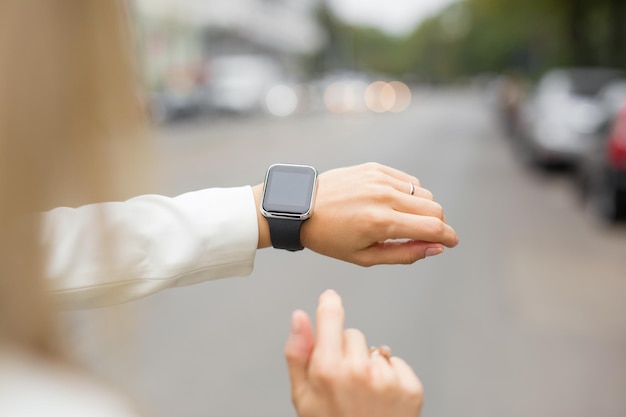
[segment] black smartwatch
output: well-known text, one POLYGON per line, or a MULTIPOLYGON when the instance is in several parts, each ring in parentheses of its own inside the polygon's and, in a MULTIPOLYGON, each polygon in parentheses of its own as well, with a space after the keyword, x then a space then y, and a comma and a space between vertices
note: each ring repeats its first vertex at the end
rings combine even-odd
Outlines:
POLYGON ((260 208, 261 212, 268 222, 272 244, 274 248, 296 251, 304 249, 300 240, 300 232, 303 222, 311 217, 316 191, 318 174, 315 168, 306 165, 274 164, 269 167, 265 179, 262 201, 260 208))

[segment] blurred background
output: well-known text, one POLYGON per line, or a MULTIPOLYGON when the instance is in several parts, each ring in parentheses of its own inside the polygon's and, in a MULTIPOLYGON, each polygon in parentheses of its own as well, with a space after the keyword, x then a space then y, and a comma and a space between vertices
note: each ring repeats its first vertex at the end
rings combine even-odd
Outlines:
POLYGON ((139 65, 145 88, 144 100, 155 123, 154 138, 160 159, 161 193, 172 195, 201 188, 262 183, 266 167, 275 162, 309 163, 321 170, 376 160, 416 175, 444 206, 449 221, 461 236, 459 247, 411 266, 356 267, 313 254, 260 250, 253 275, 166 291, 129 306, 68 314, 68 320, 75 327, 78 349, 92 367, 122 384, 153 417, 237 416, 294 416, 282 350, 292 309, 301 308, 313 313, 319 293, 333 287, 343 295, 348 313, 347 324, 362 329, 371 344, 388 344, 414 367, 425 385, 425 416, 626 416, 626 126, 626 2, 616 0, 128 0, 139 65), (106 343, 92 333, 92 322, 131 308, 137 319, 125 325, 129 346, 106 343))

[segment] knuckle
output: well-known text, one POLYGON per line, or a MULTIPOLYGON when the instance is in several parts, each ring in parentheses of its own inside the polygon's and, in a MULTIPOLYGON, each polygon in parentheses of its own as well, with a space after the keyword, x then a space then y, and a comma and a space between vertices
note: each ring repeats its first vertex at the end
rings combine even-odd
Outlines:
POLYGON ((339 379, 340 375, 337 366, 336 366, 328 361, 316 361, 312 363, 309 374, 309 376, 312 382, 323 385, 332 385, 339 379))
POLYGON ((445 226, 443 222, 440 219, 436 218, 432 218, 430 221, 430 225, 428 226, 432 235, 437 237, 442 236, 445 232, 445 226))
POLYGON ((443 219, 444 215, 444 210, 442 205, 438 203, 434 202, 433 203, 433 209, 434 213, 438 218, 443 219))
POLYGON ((367 362, 363 363, 353 361, 348 364, 349 374, 349 378, 350 382, 354 385, 362 385, 366 384, 369 380, 369 368, 367 362))
POLYGON ((380 376, 371 380, 371 387, 374 392, 378 394, 388 396, 393 394, 397 394, 397 384, 395 380, 391 378, 387 377, 380 376))
POLYGON ((376 162, 368 162, 364 164, 368 169, 379 171, 382 170, 382 166, 380 163, 376 162))
POLYGON ((296 408, 303 396, 303 391, 304 391, 303 387, 299 387, 299 388, 293 385, 292 384, 291 395, 291 400, 296 408))
POLYGON ((363 333, 359 330, 355 328, 346 328, 345 331, 346 337, 352 338, 355 339, 364 339, 365 338, 363 333))
POLYGON ((287 361, 290 362, 294 361, 298 359, 298 356, 296 352, 289 346, 291 345, 286 345, 284 348, 284 355, 287 361))
POLYGON ((405 253, 407 254, 403 254, 399 260, 400 264, 407 265, 409 265, 414 263, 421 258, 417 255, 410 253, 405 253))
POLYGON ((379 195, 385 191, 388 187, 386 179, 386 175, 383 171, 377 170, 370 170, 365 178, 366 183, 370 186, 369 191, 375 195, 379 195))
POLYGON ((387 177, 384 168, 380 163, 371 162, 364 165, 364 177, 369 181, 381 182, 387 177))
POLYGON ((352 262, 355 264, 362 267, 370 267, 372 266, 376 263, 372 261, 372 257, 364 252, 358 252, 352 260, 352 262))
POLYGON ((365 222, 369 225, 370 230, 376 230, 387 226, 388 222, 386 216, 382 215, 379 210, 374 209, 370 209, 365 212, 364 217, 365 222))
POLYGON ((430 199, 428 200, 434 201, 434 197, 433 193, 429 190, 427 189, 423 189, 424 194, 425 198, 430 199))
POLYGON ((384 202, 389 200, 391 194, 391 190, 389 188, 382 185, 382 181, 378 177, 378 175, 371 175, 367 180, 367 185, 362 189, 366 195, 367 199, 379 203, 384 202))
POLYGON ((405 396, 407 399, 416 403, 422 403, 424 395, 424 391, 422 383, 419 380, 414 384, 409 387, 405 387, 404 392, 405 396))
POLYGON ((360 258, 356 259, 355 264, 362 267, 367 268, 374 266, 376 264, 372 259, 363 257, 364 258, 360 258))

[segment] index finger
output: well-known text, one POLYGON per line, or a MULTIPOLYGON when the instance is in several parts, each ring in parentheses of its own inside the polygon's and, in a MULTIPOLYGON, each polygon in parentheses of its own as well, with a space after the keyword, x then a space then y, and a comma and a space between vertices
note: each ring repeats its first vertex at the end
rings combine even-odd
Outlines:
POLYGON ((322 354, 327 358, 331 358, 341 356, 343 349, 343 337, 345 314, 340 296, 334 290, 326 290, 320 297, 317 312, 317 333, 315 347, 316 352, 322 354))

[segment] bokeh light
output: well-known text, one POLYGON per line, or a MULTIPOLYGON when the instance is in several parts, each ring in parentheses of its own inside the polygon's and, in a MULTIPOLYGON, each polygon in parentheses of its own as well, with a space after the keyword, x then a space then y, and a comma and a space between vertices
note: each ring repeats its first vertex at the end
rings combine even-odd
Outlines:
POLYGON ((395 93, 395 100, 393 104, 389 110, 397 113, 405 111, 409 107, 411 103, 412 97, 410 88, 406 84, 398 81, 394 81, 388 84, 392 87, 395 93))
POLYGON ((327 87, 324 93, 324 104, 329 111, 333 113, 345 113, 351 111, 354 107, 357 99, 353 91, 350 87, 348 83, 342 82, 335 82, 327 87))
POLYGON ((381 81, 377 81, 370 84, 367 88, 365 92, 365 102, 368 108, 372 111, 378 113, 382 113, 387 111, 388 109, 383 101, 383 90, 386 90, 386 100, 388 101, 393 98, 395 102, 395 93, 392 88, 390 88, 386 82, 381 81))
POLYGON ((266 105, 269 113, 275 116, 284 117, 292 115, 298 107, 298 97, 294 89, 286 85, 276 85, 269 90, 266 96, 266 105))
POLYGON ((377 81, 370 84, 367 88, 364 96, 367 107, 372 111, 377 113, 392 112, 398 113, 407 109, 411 102, 411 91, 407 85, 398 81, 389 82, 377 81))

